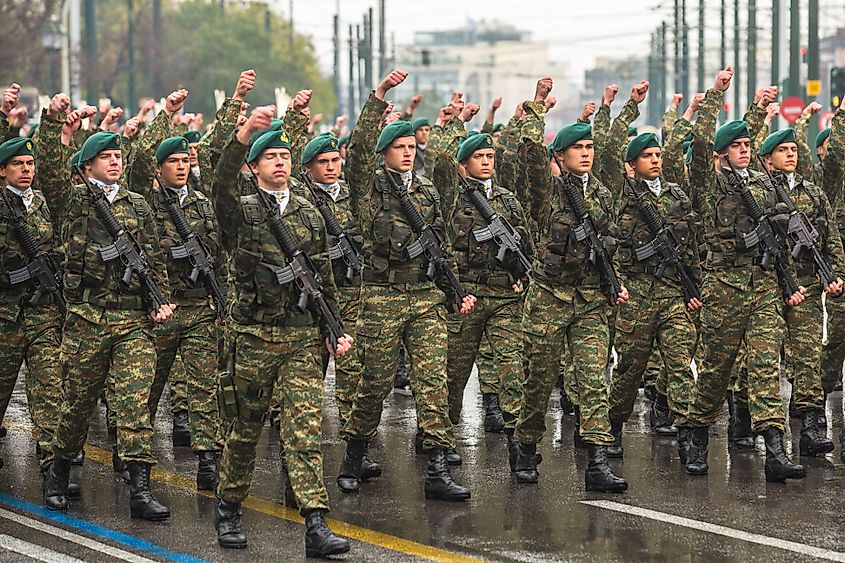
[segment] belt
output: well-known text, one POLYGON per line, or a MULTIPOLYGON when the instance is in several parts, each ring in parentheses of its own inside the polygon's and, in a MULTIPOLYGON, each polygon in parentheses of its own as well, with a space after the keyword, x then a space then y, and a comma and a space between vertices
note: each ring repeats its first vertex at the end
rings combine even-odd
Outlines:
POLYGON ((546 273, 544 269, 540 268, 537 272, 549 279, 562 284, 576 287, 586 285, 599 285, 601 282, 601 277, 599 274, 595 274, 587 276, 579 276, 571 274, 565 274, 557 276, 553 276, 546 273))
POLYGON ((236 318, 240 323, 243 318, 243 324, 257 324, 273 326, 298 327, 315 327, 319 325, 310 314, 277 315, 270 317, 265 317, 259 313, 258 315, 252 315, 235 305, 232 309, 232 316, 236 318))
POLYGON ((202 288, 192 288, 188 289, 172 289, 171 292, 172 297, 178 299, 203 299, 207 298, 209 293, 206 289, 202 288))
POLYGON ((85 288, 82 293, 81 300, 83 302, 110 310, 145 310, 145 306, 141 296, 135 295, 120 295, 115 299, 108 299, 90 295, 90 288, 85 288))
POLYGON ((470 276, 461 275, 459 280, 463 283, 472 284, 477 284, 502 287, 511 287, 516 281, 509 275, 480 274, 482 275, 470 276))
POLYGON ((423 272, 410 272, 404 273, 393 270, 385 272, 379 273, 368 270, 364 270, 362 277, 364 281, 379 284, 397 284, 421 282, 431 282, 423 272))

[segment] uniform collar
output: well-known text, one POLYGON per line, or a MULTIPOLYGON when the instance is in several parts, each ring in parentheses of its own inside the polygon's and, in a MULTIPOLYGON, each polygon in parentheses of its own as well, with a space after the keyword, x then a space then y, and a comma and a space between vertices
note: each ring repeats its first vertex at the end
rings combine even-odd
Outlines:
POLYGON ((662 184, 659 177, 652 180, 643 180, 648 188, 654 195, 659 197, 662 191, 662 184))
POLYGON ((326 184, 315 182, 316 185, 332 198, 335 203, 341 195, 341 188, 340 183, 336 181, 332 184, 326 184))
POLYGON ((34 193, 31 187, 24 190, 19 189, 7 184, 5 189, 7 189, 17 196, 20 197, 27 211, 30 207, 30 206, 34 201, 34 193))
POLYGON ((102 190, 109 203, 113 203, 117 197, 120 187, 119 183, 107 184, 98 180, 94 178, 89 178, 89 182, 102 190))

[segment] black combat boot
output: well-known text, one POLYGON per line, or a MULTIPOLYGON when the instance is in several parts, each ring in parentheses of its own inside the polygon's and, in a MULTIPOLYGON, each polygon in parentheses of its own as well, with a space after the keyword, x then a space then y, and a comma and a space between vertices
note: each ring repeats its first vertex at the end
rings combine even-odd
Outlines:
POLYGON ((606 448, 606 454, 608 458, 622 458, 624 453, 622 442, 623 424, 622 422, 617 423, 611 422, 611 433, 614 438, 614 443, 606 448))
POLYGON ((655 399, 652 403, 650 415, 651 426, 656 436, 669 437, 677 435, 677 428, 673 425, 674 421, 674 415, 669 408, 668 404, 668 400, 666 395, 655 391, 655 399))
POLYGON ((688 426, 678 426, 678 433, 677 442, 679 458, 681 463, 686 466, 688 462, 690 452, 692 428, 688 426))
POLYGON ((173 411, 172 443, 174 447, 187 447, 191 445, 191 441, 188 420, 188 412, 179 410, 181 411, 173 411))
POLYGON ((806 409, 801 411, 801 427, 799 443, 799 452, 801 456, 809 456, 822 455, 832 452, 834 448, 833 442, 820 434, 817 427, 818 411, 815 409, 806 409))
POLYGON ((514 470, 517 481, 521 483, 537 483, 539 478, 538 465, 538 455, 536 451, 536 444, 528 444, 517 441, 517 456, 515 470, 514 470))
POLYGON ((649 401, 650 403, 654 403, 656 399, 657 392, 656 388, 653 383, 650 383, 646 385, 645 384, 643 389, 644 395, 649 401))
POLYGON ((827 393, 824 394, 824 399, 822 403, 822 408, 817 411, 817 428, 827 428, 826 408, 827 398, 827 393))
POLYGON ((607 462, 606 447, 592 444, 588 444, 588 451, 589 460, 585 475, 586 491, 608 492, 620 493, 626 491, 628 487, 627 481, 613 474, 607 462))
POLYGON ((126 463, 130 476, 130 512, 132 518, 140 518, 151 521, 158 521, 170 518, 170 510, 158 502, 153 496, 150 489, 150 476, 151 464, 142 462, 130 461, 126 463))
POLYGON ((81 466, 84 464, 85 456, 85 452, 83 448, 71 461, 71 464, 77 466, 81 466))
POLYGON ((484 411, 484 428, 485 432, 498 433, 503 431, 505 423, 500 405, 499 397, 497 393, 484 393, 482 396, 484 411))
POLYGON ((752 421, 750 411, 746 402, 735 400, 734 402, 733 415, 730 422, 731 430, 731 441, 736 448, 743 450, 754 449, 755 443, 752 428, 752 421))
POLYGON ((129 483, 130 479, 128 470, 126 465, 120 458, 118 454, 117 446, 116 444, 112 446, 112 463, 114 472, 120 474, 120 475, 124 482, 129 483))
POLYGON ((367 444, 365 444, 365 450, 362 458, 361 471, 361 480, 364 482, 381 477, 382 473, 382 469, 380 465, 369 457, 367 444))
POLYGON ((230 502, 220 499, 218 503, 216 515, 215 524, 218 536, 218 542, 222 547, 227 548, 241 549, 247 547, 247 539, 242 531, 241 524, 241 520, 242 512, 240 503, 230 502))
MULTIPOLYGON (((511 428, 506 428, 505 430, 507 441, 509 465, 511 472, 515 472, 519 453, 519 442, 515 435, 515 429, 511 428)), ((845 436, 845 429, 843 432, 843 436, 845 436)))
POLYGON ((806 469, 801 465, 793 464, 786 455, 783 444, 782 432, 776 428, 769 427, 762 432, 765 441, 766 451, 765 474, 767 482, 776 482, 783 483, 787 479, 800 479, 806 477, 806 469))
POLYGON ((71 463, 70 460, 57 457, 53 461, 47 471, 43 486, 44 503, 49 510, 58 511, 64 511, 68 509, 67 493, 71 463))
POLYGON ((561 386, 560 395, 560 406, 562 415, 573 415, 575 411, 575 408, 568 396, 561 386))
POLYGON ((405 352, 403 347, 400 347, 396 370, 394 376, 394 389, 406 390, 410 388, 410 381, 405 360, 405 352))
POLYGON ((707 461, 708 459, 709 433, 709 425, 702 427, 696 427, 692 428, 690 445, 686 468, 687 473, 691 475, 706 475, 709 469, 707 461))
POLYGON ((288 462, 283 449, 281 452, 281 461, 282 475, 284 486, 284 503, 286 507, 297 508, 298 506, 289 473, 288 462))
POLYGON ((458 466, 462 464, 462 459, 460 455, 455 448, 450 448, 445 450, 445 453, 447 464, 451 466, 458 466))
POLYGON ((574 422, 573 441, 574 447, 579 448, 583 448, 587 446, 587 445, 582 439, 580 435, 580 424, 581 420, 580 413, 580 407, 575 405, 574 410, 574 422))
POLYGON ((350 547, 348 540, 334 534, 330 529, 325 521, 323 510, 312 509, 303 511, 306 525, 305 545, 306 557, 311 558, 324 558, 331 555, 335 555, 345 553, 349 551, 350 547))
POLYGON ((337 483, 341 491, 345 493, 357 493, 360 489, 360 484, 362 480, 362 462, 364 453, 366 450, 366 441, 358 438, 348 439, 347 448, 337 480, 337 483))
POLYGON ((451 501, 463 501, 469 499, 471 495, 470 491, 466 488, 454 482, 451 476, 446 459, 446 454, 444 448, 434 448, 430 453, 430 455, 424 489, 426 499, 437 499, 451 501))
POLYGON ((196 479, 197 486, 197 490, 203 490, 210 491, 215 490, 218 483, 218 468, 219 452, 213 451, 202 451, 197 454, 198 460, 198 467, 196 479))

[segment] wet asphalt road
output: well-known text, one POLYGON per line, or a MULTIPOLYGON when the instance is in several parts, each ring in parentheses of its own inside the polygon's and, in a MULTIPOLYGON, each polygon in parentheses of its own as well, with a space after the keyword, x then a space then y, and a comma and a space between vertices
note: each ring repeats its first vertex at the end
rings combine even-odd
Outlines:
MULTIPOLYGON (((573 419, 560 413, 554 391, 547 418, 548 432, 540 447, 543 457, 539 486, 518 485, 509 474, 504 435, 483 433, 476 377, 467 386, 463 422, 456 431, 464 465, 453 470, 454 478, 471 489, 473 499, 461 505, 423 499, 424 456, 414 455, 415 417, 411 395, 395 392, 387 399, 379 435, 370 446, 370 455, 383 464, 383 478, 363 486, 361 495, 343 495, 334 482, 345 447, 339 439, 330 375, 324 412, 325 477, 331 498, 333 528, 353 538, 351 553, 338 558, 347 561, 471 560, 520 561, 774 561, 845 560, 845 520, 841 512, 845 470, 839 459, 839 437, 842 421, 842 393, 831 395, 827 406, 837 450, 826 458, 802 459, 810 473, 805 480, 780 486, 764 483, 762 442, 755 453, 728 452, 724 418, 711 441, 709 477, 688 478, 678 461, 673 440, 650 437, 645 401, 640 399, 624 434, 625 459, 610 463, 630 483, 630 491, 621 495, 603 495, 584 492, 585 451, 572 448, 573 419)), ((296 511, 284 508, 276 438, 267 430, 259 446, 251 499, 245 504, 244 524, 250 546, 241 552, 218 548, 213 525, 214 501, 192 490, 196 461, 189 448, 172 448, 167 407, 159 410, 154 447, 159 463, 154 474, 154 493, 174 514, 168 523, 147 523, 129 518, 128 487, 112 473, 106 446, 104 411, 98 410, 92 419, 86 465, 73 468, 72 479, 83 487, 82 500, 73 501, 67 518, 41 511, 41 490, 23 390, 20 381, 4 421, 10 432, 0 447, 6 466, 0 470, 0 561, 164 561, 294 561, 304 559, 303 525, 296 522, 296 511)), ((798 421, 791 423, 797 452, 798 421)))

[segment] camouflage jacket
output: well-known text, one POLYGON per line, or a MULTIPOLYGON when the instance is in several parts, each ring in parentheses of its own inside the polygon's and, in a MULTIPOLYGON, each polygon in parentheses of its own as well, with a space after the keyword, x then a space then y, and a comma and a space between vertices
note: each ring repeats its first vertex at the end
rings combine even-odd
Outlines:
POLYGON ((639 117, 639 106, 634 100, 628 99, 619 114, 613 121, 606 135, 599 136, 604 139, 601 144, 596 142, 596 153, 595 162, 598 166, 594 165, 593 173, 603 183, 610 186, 619 184, 624 174, 624 160, 627 143, 627 132, 631 123, 639 117))
POLYGON ((802 116, 796 123, 795 127, 799 150, 798 172, 805 177, 812 177, 812 183, 822 188, 834 209, 837 223, 841 235, 845 235, 845 178, 845 111, 840 109, 834 114, 831 125, 831 132, 825 157, 822 162, 813 164, 815 159, 807 140, 807 131, 809 116, 802 116))
POLYGON ((227 97, 223 104, 216 113, 216 119, 212 131, 202 136, 197 147, 197 154, 200 171, 200 179, 194 179, 191 188, 205 191, 210 187, 214 172, 221 153, 225 145, 234 131, 242 102, 227 97))

